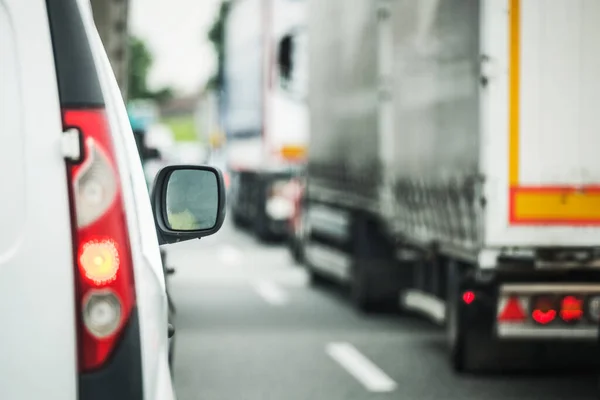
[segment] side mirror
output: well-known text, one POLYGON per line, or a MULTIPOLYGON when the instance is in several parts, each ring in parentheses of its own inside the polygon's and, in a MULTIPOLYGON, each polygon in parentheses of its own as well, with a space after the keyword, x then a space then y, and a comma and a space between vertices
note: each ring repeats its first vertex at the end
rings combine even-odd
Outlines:
POLYGON ((208 236, 215 233, 221 228, 226 214, 224 185, 221 171, 215 167, 207 166, 181 165, 173 165, 162 168, 156 176, 151 197, 153 212, 160 244, 169 244, 208 236))

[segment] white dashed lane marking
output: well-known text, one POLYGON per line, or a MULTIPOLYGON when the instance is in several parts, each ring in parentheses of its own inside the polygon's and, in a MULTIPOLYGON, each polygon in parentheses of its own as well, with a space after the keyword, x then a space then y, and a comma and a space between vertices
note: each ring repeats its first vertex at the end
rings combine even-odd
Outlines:
POLYGON ((337 343, 331 343, 327 345, 326 350, 327 354, 345 369, 351 375, 363 385, 368 390, 372 392, 389 392, 393 391, 397 388, 397 384, 377 366, 358 351, 355 347, 348 343, 342 342, 337 343))
POLYGON ((279 306, 284 305, 288 302, 288 298, 285 292, 275 284, 269 281, 260 281, 255 284, 255 289, 258 294, 268 303, 275 306, 279 306))
POLYGON ((243 258, 243 254, 239 249, 234 246, 228 245, 224 245, 219 248, 218 252, 218 256, 220 261, 227 266, 238 266, 242 264, 243 258))

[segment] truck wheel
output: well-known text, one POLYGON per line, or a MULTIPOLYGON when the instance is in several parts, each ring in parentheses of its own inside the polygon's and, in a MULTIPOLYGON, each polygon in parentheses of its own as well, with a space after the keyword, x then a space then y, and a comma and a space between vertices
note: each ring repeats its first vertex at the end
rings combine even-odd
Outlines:
POLYGON ((465 341, 465 328, 461 323, 458 308, 458 288, 456 284, 455 272, 453 266, 449 266, 448 286, 448 299, 446 305, 446 333, 449 351, 450 364, 454 371, 459 373, 465 371, 465 354, 467 351, 465 341))
POLYGON ((242 218, 237 213, 233 212, 232 213, 232 220, 234 227, 238 228, 243 228, 244 226, 244 222, 242 218))
POLYGON ((254 190, 254 194, 251 198, 252 203, 251 206, 255 211, 254 215, 253 230, 259 240, 264 242, 268 241, 271 237, 269 226, 269 219, 266 212, 266 207, 267 195, 266 191, 268 186, 267 182, 263 180, 257 180, 255 187, 251 189, 254 190))
POLYGON ((321 274, 312 267, 308 265, 307 264, 308 281, 310 286, 315 287, 323 287, 327 286, 330 282, 325 276, 321 274))
POLYGON ((308 282, 311 287, 319 288, 327 286, 331 283, 331 279, 317 270, 311 263, 309 259, 305 259, 304 266, 306 268, 306 272, 308 277, 308 282))
POLYGON ((367 312, 374 311, 377 307, 377 302, 373 291, 372 283, 369 276, 368 270, 368 265, 363 261, 356 260, 354 265, 350 284, 350 295, 352 303, 356 309, 362 312, 367 312))
POLYGON ((394 247, 385 234, 380 228, 377 222, 367 216, 358 215, 354 222, 352 246, 354 253, 350 285, 352 302, 359 311, 367 312, 393 307, 397 309, 398 299, 401 287, 405 284, 401 278, 401 269, 394 257, 394 247))
POLYGON ((263 213, 259 213, 254 223, 254 232, 258 239, 263 242, 267 242, 270 238, 270 232, 268 228, 268 223, 266 215, 263 213))

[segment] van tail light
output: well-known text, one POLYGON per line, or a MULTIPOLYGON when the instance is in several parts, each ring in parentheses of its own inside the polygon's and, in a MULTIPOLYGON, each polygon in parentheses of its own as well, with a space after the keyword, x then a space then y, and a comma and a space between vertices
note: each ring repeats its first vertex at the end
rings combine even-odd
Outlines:
POLYGON ((107 361, 115 347, 135 305, 135 291, 133 269, 127 225, 115 152, 106 115, 102 108, 89 109, 71 109, 63 110, 64 129, 78 129, 84 142, 84 156, 81 164, 68 166, 68 177, 71 187, 70 199, 73 224, 73 241, 76 288, 79 364, 80 371, 85 372, 99 368, 107 361))

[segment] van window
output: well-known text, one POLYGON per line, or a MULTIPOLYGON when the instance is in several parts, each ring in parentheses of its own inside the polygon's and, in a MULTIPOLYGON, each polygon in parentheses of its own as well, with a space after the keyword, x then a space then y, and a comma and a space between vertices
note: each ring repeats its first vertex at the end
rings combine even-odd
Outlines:
POLYGON ((47 4, 54 51, 61 106, 65 108, 100 107, 104 106, 104 101, 96 68, 91 49, 76 0, 47 0, 47 4))

